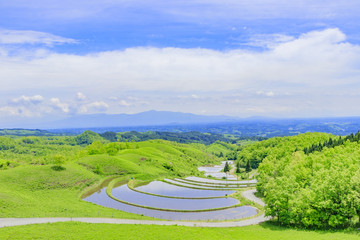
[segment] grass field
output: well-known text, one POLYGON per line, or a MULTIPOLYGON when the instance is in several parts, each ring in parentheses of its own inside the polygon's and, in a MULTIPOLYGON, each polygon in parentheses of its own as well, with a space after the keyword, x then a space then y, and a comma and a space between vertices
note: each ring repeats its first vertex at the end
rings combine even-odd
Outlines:
POLYGON ((0 229, 0 239, 24 240, 29 239, 49 239, 56 240, 65 239, 69 240, 74 239, 82 239, 86 240, 95 239, 110 240, 127 239, 131 240, 142 239, 166 240, 170 239, 213 240, 225 239, 248 240, 356 240, 360 239, 360 233, 353 232, 337 232, 319 231, 297 230, 280 227, 267 223, 259 225, 253 226, 233 228, 208 228, 186 227, 179 226, 131 225, 99 224, 94 224, 74 222, 68 222, 64 223, 41 224, 22 226, 4 228, 0 229))
POLYGON ((5 150, 0 151, 4 160, 6 168, 0 169, 0 217, 108 217, 142 219, 151 219, 151 218, 104 207, 83 201, 80 197, 89 186, 93 186, 107 178, 114 175, 128 179, 132 177, 148 181, 169 176, 190 175, 196 172, 197 166, 211 162, 218 162, 216 158, 208 154, 184 144, 158 140, 135 143, 116 143, 123 145, 123 149, 119 150, 113 157, 101 151, 97 154, 89 154, 88 151, 97 147, 105 149, 106 145, 98 144, 81 149, 77 146, 66 146, 54 144, 41 143, 42 139, 36 137, 33 144, 24 145, 22 141, 18 143, 13 139, 1 137, 15 146, 5 147, 5 141, 1 142, 5 150), (62 165, 63 170, 59 171, 54 170, 53 156, 61 151, 65 159, 70 156, 62 165), (6 161, 10 161, 10 167, 6 167, 6 161))

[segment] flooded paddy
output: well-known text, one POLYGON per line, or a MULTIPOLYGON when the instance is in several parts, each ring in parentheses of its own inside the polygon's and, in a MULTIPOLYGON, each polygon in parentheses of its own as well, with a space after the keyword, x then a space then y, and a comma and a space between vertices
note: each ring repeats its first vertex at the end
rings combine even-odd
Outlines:
POLYGON ((197 189, 212 190, 216 190, 214 191, 221 190, 232 190, 235 188, 227 187, 223 187, 219 188, 210 186, 200 186, 189 183, 184 183, 186 182, 179 181, 172 179, 164 179, 164 181, 170 184, 174 184, 179 185, 185 187, 197 189))
POLYGON ((252 180, 240 180, 242 181, 232 180, 227 181, 225 180, 218 180, 205 178, 197 177, 186 177, 185 179, 191 180, 193 181, 207 183, 224 184, 256 184, 257 182, 258 181, 254 179, 252 180))
POLYGON ((201 185, 197 185, 190 182, 181 181, 173 179, 167 179, 167 178, 163 180, 168 183, 173 184, 179 185, 185 187, 198 189, 213 190, 217 191, 218 190, 232 190, 237 188, 239 187, 224 187, 226 186, 220 187, 216 187, 209 185, 210 186, 201 185))
POLYGON ((116 198, 123 201, 128 202, 139 205, 145 206, 165 209, 184 210, 201 210, 215 208, 228 207, 239 204, 239 201, 233 198, 202 199, 181 199, 160 197, 141 193, 129 189, 127 185, 123 185, 112 189, 112 195, 116 198))
POLYGON ((106 188, 104 188, 83 199, 85 201, 91 202, 102 206, 116 209, 137 214, 142 214, 146 216, 163 219, 172 220, 225 220, 238 219, 245 218, 253 216, 257 214, 257 209, 253 207, 247 206, 243 206, 226 209, 222 210, 201 212, 171 212, 155 210, 138 207, 133 206, 119 202, 109 197, 106 193, 106 188))
POLYGON ((210 167, 199 167, 199 171, 205 171, 205 175, 216 176, 216 172, 220 174, 221 178, 225 175, 226 179, 222 180, 218 180, 196 177, 188 177, 184 179, 177 178, 173 179, 164 179, 164 181, 154 181, 144 185, 130 189, 125 182, 121 182, 121 186, 112 189, 112 193, 113 197, 123 202, 116 201, 107 195, 105 187, 97 192, 93 191, 89 194, 85 195, 83 200, 104 206, 128 212, 156 218, 172 220, 228 220, 246 218, 256 215, 258 211, 256 208, 249 206, 241 206, 233 207, 240 203, 238 200, 227 196, 235 192, 234 189, 238 189, 256 184, 256 180, 238 181, 234 176, 228 176, 220 171, 224 168, 225 160, 222 165, 210 167), (223 207, 230 207, 226 209, 210 211, 210 210, 223 207), (188 211, 195 211, 193 212, 181 212, 181 210, 188 211), (145 207, 158 208, 156 209, 149 209, 145 207), (139 206, 131 205, 132 203, 139 206), (150 194, 160 195, 155 196, 150 194))
POLYGON ((236 184, 229 182, 222 184, 215 183, 203 182, 197 182, 186 179, 181 179, 175 178, 174 180, 178 181, 179 182, 186 183, 194 185, 199 186, 222 188, 238 188, 245 187, 248 185, 246 184, 236 184))
POLYGON ((182 187, 170 184, 160 181, 153 181, 146 185, 136 187, 136 189, 141 191, 144 192, 161 195, 175 197, 203 198, 204 197, 216 197, 229 195, 235 192, 236 191, 230 190, 221 190, 223 191, 215 190, 200 190, 182 187))

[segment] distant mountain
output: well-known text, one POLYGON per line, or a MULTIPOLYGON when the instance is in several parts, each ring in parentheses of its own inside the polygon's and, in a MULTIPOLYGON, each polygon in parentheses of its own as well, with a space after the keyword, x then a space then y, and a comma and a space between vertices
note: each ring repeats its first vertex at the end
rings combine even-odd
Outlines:
MULTIPOLYGON (((26 125, 21 125, 20 128, 48 130, 50 132, 41 132, 38 130, 25 131, 24 129, 0 130, 0 135, 7 134, 12 134, 25 136, 33 134, 38 135, 61 134, 79 134, 86 130, 91 130, 100 133, 108 131, 119 132, 133 131, 144 132, 149 131, 172 132, 183 132, 196 131, 204 133, 227 134, 242 136, 272 137, 277 136, 289 136, 307 132, 324 132, 339 135, 347 135, 351 133, 357 133, 360 129, 360 117, 340 117, 318 118, 290 118, 286 119, 263 117, 258 117, 240 118, 225 116, 208 116, 185 113, 165 111, 148 111, 135 114, 97 114, 79 115, 60 120, 49 120, 49 122, 30 122, 26 125)), ((14 128, 4 126, 1 128, 14 128)), ((13 125, 18 126, 15 121, 13 125)))
POLYGON ((88 129, 97 132, 102 133, 107 131, 120 132, 133 131, 144 132, 148 131, 171 132, 185 132, 196 131, 204 133, 224 134, 228 134, 240 136, 251 136, 264 137, 289 136, 296 135, 301 133, 310 132, 320 132, 331 133, 337 135, 347 135, 351 133, 357 133, 360 129, 360 117, 319 118, 289 119, 263 118, 257 116, 256 118, 232 119, 231 118, 219 119, 215 118, 214 121, 219 120, 224 120, 220 122, 216 122, 185 124, 168 124, 160 125, 111 127, 81 128, 63 129, 49 130, 50 132, 60 134, 79 134, 88 129))
POLYGON ((208 116, 185 113, 165 111, 155 111, 153 110, 135 114, 94 114, 73 116, 69 118, 48 123, 42 124, 41 129, 78 128, 120 127, 154 126, 174 125, 195 124, 203 124, 227 122, 233 122, 239 120, 238 118, 225 116, 208 116))

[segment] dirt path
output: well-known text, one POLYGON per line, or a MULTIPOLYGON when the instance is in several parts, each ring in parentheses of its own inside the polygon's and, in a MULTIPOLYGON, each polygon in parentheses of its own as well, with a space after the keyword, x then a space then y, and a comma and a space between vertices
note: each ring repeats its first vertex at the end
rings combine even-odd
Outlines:
MULTIPOLYGON (((224 222, 204 222, 174 221, 165 221, 143 220, 120 219, 108 218, 0 218, 0 228, 5 227, 21 225, 38 224, 44 223, 65 222, 71 221, 91 223, 97 223, 120 224, 132 224, 155 225, 174 225, 194 227, 239 227, 253 225, 269 220, 269 218, 262 215, 260 216, 253 218, 240 221, 224 222)), ((250 200, 262 205, 266 205, 253 194, 257 191, 255 190, 249 190, 243 192, 243 196, 250 200)))

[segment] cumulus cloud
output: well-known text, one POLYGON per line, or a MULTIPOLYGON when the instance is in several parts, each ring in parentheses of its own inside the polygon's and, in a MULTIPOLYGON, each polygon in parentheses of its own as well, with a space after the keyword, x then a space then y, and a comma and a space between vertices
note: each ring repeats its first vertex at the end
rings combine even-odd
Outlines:
POLYGON ((249 40, 245 45, 257 47, 272 48, 274 48, 280 45, 281 44, 295 40, 295 37, 282 34, 259 34, 252 36, 249 40))
POLYGON ((10 102, 11 104, 20 105, 37 104, 43 102, 44 98, 40 95, 28 96, 24 96, 24 95, 18 98, 13 98, 10 102))
POLYGON ((16 30, 0 29, 0 44, 44 44, 48 46, 51 46, 55 44, 74 43, 78 42, 77 41, 73 39, 58 36, 48 33, 35 31, 21 30, 16 30))
POLYGON ((75 88, 81 88, 88 92, 102 91, 109 94, 119 90, 124 91, 160 91, 181 92, 226 91, 269 87, 273 84, 282 85, 300 84, 313 87, 334 84, 346 84, 355 83, 359 76, 357 65, 360 61, 360 50, 359 46, 345 42, 345 35, 338 29, 327 29, 323 31, 316 31, 301 35, 299 38, 279 44, 273 48, 259 53, 240 50, 220 51, 205 49, 157 48, 132 48, 121 51, 102 52, 83 56, 66 54, 50 54, 46 57, 31 60, 6 57, 0 58, 0 78, 4 80, 4 91, 22 87, 26 88, 33 87, 35 82, 38 89, 75 88))
MULTIPOLYGON (((81 112, 104 111, 116 109, 125 109, 124 106, 131 106, 131 110, 138 109, 141 101, 148 102, 151 98, 151 104, 162 109, 180 108, 181 100, 168 101, 176 96, 188 96, 189 101, 188 109, 205 110, 204 100, 215 94, 226 95, 237 93, 243 97, 237 97, 228 101, 238 104, 249 102, 249 96, 267 96, 273 103, 266 108, 268 112, 281 111, 290 107, 276 108, 282 102, 275 102, 282 97, 279 93, 285 93, 292 101, 286 100, 293 105, 302 104, 305 99, 310 99, 318 105, 323 106, 318 98, 322 96, 336 95, 358 94, 360 73, 360 46, 346 42, 346 35, 336 28, 307 32, 295 38, 275 38, 272 46, 260 52, 239 49, 223 51, 196 48, 192 49, 142 47, 126 49, 122 51, 112 51, 81 55, 50 53, 42 57, 29 59, 21 56, 0 56, 0 77, 2 84, 2 93, 36 89, 39 93, 53 91, 62 97, 72 89, 81 89, 77 96, 79 106, 74 106, 81 112), (112 104, 103 101, 87 100, 82 92, 90 96, 120 96, 127 92, 146 100, 138 100, 122 97, 107 98, 112 104)), ((65 113, 71 112, 71 104, 55 98, 50 103, 65 113)), ((213 101, 209 107, 218 109, 219 113, 225 113, 226 102, 213 101)), ((249 113, 264 103, 255 101, 249 113)), ((18 101, 26 101, 26 97, 18 101)), ((207 113, 212 113, 208 108, 207 113)))
POLYGON ((108 110, 109 106, 106 102, 102 101, 97 101, 82 105, 79 108, 78 113, 82 114, 89 113, 100 112, 104 112, 108 110))
POLYGON ((271 97, 275 96, 274 92, 272 91, 265 92, 263 91, 257 91, 256 94, 260 96, 264 96, 271 97))
POLYGON ((0 108, 0 113, 1 115, 5 115, 16 116, 21 114, 21 110, 18 108, 9 106, 5 106, 0 108))
POLYGON ((50 105, 54 107, 55 109, 59 109, 60 110, 64 113, 69 113, 70 111, 69 104, 61 102, 59 98, 51 98, 50 101, 50 105))
POLYGON ((86 99, 86 97, 83 93, 79 92, 78 92, 76 96, 77 100, 82 101, 86 99))
POLYGON ((119 105, 123 106, 128 107, 132 105, 131 103, 125 100, 121 100, 117 103, 119 103, 119 105))

